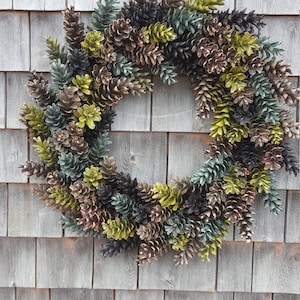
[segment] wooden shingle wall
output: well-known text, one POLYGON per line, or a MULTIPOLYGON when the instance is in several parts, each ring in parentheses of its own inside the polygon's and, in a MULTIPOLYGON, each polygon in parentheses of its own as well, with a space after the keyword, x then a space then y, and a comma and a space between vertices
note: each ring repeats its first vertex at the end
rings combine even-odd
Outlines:
MULTIPOLYGON (((278 188, 283 200, 283 210, 280 216, 271 216, 258 201, 256 208, 254 242, 246 244, 232 228, 221 252, 208 263, 196 260, 181 268, 174 267, 171 254, 144 267, 136 267, 136 252, 105 260, 100 253, 101 240, 76 237, 71 233, 63 231, 59 223, 59 214, 47 208, 31 194, 37 180, 28 181, 18 168, 20 164, 35 157, 27 142, 25 129, 18 120, 20 108, 24 102, 31 101, 24 86, 30 70, 48 72, 48 62, 45 52, 45 38, 50 35, 63 43, 62 14, 66 2, 82 12, 82 20, 87 21, 97 0, 0 0, 0 7, 0 220, 0 300, 50 299, 55 300, 81 299, 122 300, 218 300, 251 300, 300 300, 300 180, 281 172, 278 177, 278 188)), ((176 176, 190 175, 204 160, 204 150, 208 141, 209 123, 195 119, 194 104, 189 82, 183 77, 176 86, 168 87, 156 82, 153 94, 138 98, 129 98, 117 107, 118 118, 113 126, 112 149, 121 170, 148 182, 169 181, 176 176)), ((286 50, 282 58, 291 65, 293 72, 292 80, 297 87, 299 82, 300 68, 300 2, 293 0, 226 0, 226 8, 249 9, 266 15, 265 20, 268 25, 263 30, 264 34, 282 42, 282 47, 286 50)), ((299 154, 299 141, 293 141, 293 146, 299 154)), ((293 110, 299 121, 299 107, 293 110)))

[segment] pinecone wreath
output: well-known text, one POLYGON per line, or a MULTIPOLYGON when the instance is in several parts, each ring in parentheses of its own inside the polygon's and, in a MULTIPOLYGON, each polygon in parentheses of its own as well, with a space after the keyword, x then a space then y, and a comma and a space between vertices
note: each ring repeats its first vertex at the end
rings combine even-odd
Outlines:
POLYGON ((291 88, 288 79, 291 70, 284 62, 275 60, 281 50, 277 43, 259 35, 264 24, 261 16, 243 11, 217 11, 215 5, 223 4, 221 0, 198 1, 194 0, 131 0, 118 10, 116 0, 106 0, 99 3, 92 15, 91 24, 87 29, 79 20, 79 13, 72 7, 64 12, 65 46, 60 46, 56 39, 47 38, 51 78, 49 82, 41 75, 33 72, 27 84, 27 89, 35 101, 22 107, 21 120, 28 129, 29 141, 40 157, 40 162, 29 161, 20 167, 30 176, 44 177, 47 183, 36 191, 37 196, 51 206, 61 211, 64 226, 85 235, 108 238, 102 250, 104 256, 111 256, 138 247, 138 263, 142 265, 171 250, 175 250, 175 261, 177 265, 183 264, 196 255, 206 260, 220 247, 230 225, 235 224, 246 241, 251 241, 253 206, 254 201, 264 201, 272 213, 280 213, 280 199, 276 189, 274 172, 283 167, 289 172, 298 175, 299 169, 297 159, 287 142, 287 138, 299 138, 299 123, 295 123, 289 110, 281 108, 285 105, 296 105, 299 101, 298 90, 291 88), (110 141, 109 133, 115 114, 112 109, 126 94, 139 95, 152 91, 151 75, 156 75, 166 84, 175 84, 177 74, 184 75, 190 79, 197 106, 196 115, 201 118, 213 117, 210 134, 212 140, 207 150, 208 158, 196 173, 187 178, 177 179, 170 184, 162 183, 151 184, 141 182, 127 174, 118 171, 117 166, 109 150, 110 141))

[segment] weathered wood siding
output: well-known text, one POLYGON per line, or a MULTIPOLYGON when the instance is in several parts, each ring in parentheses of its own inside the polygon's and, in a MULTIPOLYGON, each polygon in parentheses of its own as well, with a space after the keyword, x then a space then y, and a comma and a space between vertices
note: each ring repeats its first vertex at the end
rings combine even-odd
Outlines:
MULTIPOLYGON (((60 215, 35 199, 31 192, 40 180, 29 180, 17 167, 28 159, 33 159, 37 156, 28 146, 25 127, 19 122, 19 111, 23 103, 31 101, 24 87, 30 70, 45 72, 49 70, 44 41, 49 34, 63 43, 62 16, 61 11, 67 5, 75 5, 76 9, 82 12, 82 20, 86 23, 97 0, 0 0, 0 215, 0 300, 69 300, 85 299, 116 300, 260 300, 300 300, 300 178, 287 175, 283 170, 277 177, 279 192, 283 200, 283 210, 280 216, 272 216, 264 208, 262 202, 257 201, 253 242, 248 244, 241 240, 237 231, 232 227, 222 250, 208 264, 196 259, 187 266, 180 268, 174 267, 171 254, 142 268, 136 265, 136 251, 115 258, 105 259, 100 254, 101 240, 79 237, 62 229, 59 223, 60 215)), ((200 166, 205 158, 204 151, 209 140, 208 134, 210 122, 196 119, 192 94, 189 81, 183 78, 172 87, 162 85, 154 78, 155 86, 153 93, 142 97, 128 98, 116 108, 118 117, 113 125, 112 148, 120 169, 148 182, 169 181, 176 176, 189 175, 200 166)), ((300 21, 299 17, 300 0, 225 0, 225 8, 254 10, 265 15, 266 26, 262 32, 274 40, 279 40, 284 50, 283 59, 291 65, 293 72, 293 84, 299 86, 300 64, 300 21)), ((299 141, 292 141, 299 156, 299 141)), ((292 110, 299 120, 299 107, 292 110)))

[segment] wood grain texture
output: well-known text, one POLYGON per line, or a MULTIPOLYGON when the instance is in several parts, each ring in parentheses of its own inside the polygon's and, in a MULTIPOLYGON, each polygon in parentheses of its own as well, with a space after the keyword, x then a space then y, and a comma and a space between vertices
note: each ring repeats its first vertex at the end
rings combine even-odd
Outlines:
POLYGON ((255 10, 255 12, 259 14, 270 15, 297 15, 299 14, 300 6, 300 2, 292 0, 284 0, 286 1, 278 0, 263 0, 265 1, 257 0, 236 0, 236 6, 238 10, 243 10, 241 9, 247 8, 247 11, 255 10))
POLYGON ((7 41, 9 36, 9 42, 1 43, 0 50, 1 59, 0 60, 0 71, 28 71, 30 67, 30 61, 29 38, 29 15, 24 12, 17 12, 17 13, 6 11, 0 11, 0 28, 2 28, 0 32, 0 41, 7 41))
POLYGON ((150 131, 150 124, 151 102, 151 95, 152 94, 148 93, 140 97, 126 96, 117 106, 113 107, 117 115, 112 126, 112 131, 150 131))
POLYGON ((1 263, 0 274, 0 286, 3 287, 35 287, 35 238, 10 238, 0 237, 0 259, 1 263))
POLYGON ((203 163, 208 157, 205 156, 204 153, 208 146, 208 144, 211 139, 206 134, 180 133, 170 133, 169 137, 168 162, 168 182, 177 177, 181 177, 190 176, 198 170, 203 163))
POLYGON ((30 73, 26 72, 7 72, 7 85, 6 83, 7 95, 6 107, 7 113, 7 128, 15 129, 26 128, 20 121, 19 122, 21 109, 24 103, 28 103, 31 98, 28 94, 25 86, 28 80, 30 73))
POLYGON ((179 77, 177 83, 173 85, 163 85, 156 77, 154 81, 152 115, 152 130, 155 131, 180 132, 209 132, 210 125, 211 121, 197 118, 197 113, 195 109, 195 103, 192 89, 189 80, 184 77, 179 77))
POLYGON ((253 292, 264 292, 300 294, 300 244, 269 243, 254 243, 253 282, 253 292))
POLYGON ((97 7, 96 2, 97 4, 98 0, 84 0, 86 1, 78 0, 67 0, 67 3, 68 7, 73 6, 75 7, 76 11, 92 11, 97 7))
POLYGON ((222 249, 218 253, 218 261, 217 284, 217 291, 230 291, 251 292, 252 265, 252 252, 253 248, 251 243, 239 242, 223 242, 222 249))
POLYGON ((111 136, 113 144, 111 146, 111 152, 114 157, 120 171, 131 174, 132 178, 138 177, 138 181, 146 181, 150 183, 154 183, 158 181, 165 181, 166 176, 167 154, 167 133, 150 133, 128 132, 113 132, 111 136))
POLYGON ((165 300, 233 300, 233 293, 225 293, 209 292, 211 293, 205 292, 193 292, 173 291, 166 291, 165 294, 165 300))
POLYGON ((175 267, 173 259, 173 253, 169 253, 158 259, 158 261, 153 261, 149 264, 139 268, 139 288, 142 289, 175 290, 188 291, 207 291, 211 292, 215 291, 216 273, 216 259, 213 255, 210 262, 202 262, 198 256, 193 260, 191 260, 189 264, 181 267, 175 267))
POLYGON ((116 290, 115 295, 115 300, 142 300, 140 299, 147 300, 164 300, 164 291, 156 291, 138 290, 134 291, 120 290, 116 290))
POLYGON ((37 288, 92 288, 92 272, 93 250, 93 240, 90 238, 64 238, 60 239, 46 238, 37 238, 37 288))
POLYGON ((137 280, 138 276, 137 274, 136 253, 134 250, 125 254, 120 255, 110 258, 104 258, 101 252, 101 245, 103 244, 103 240, 95 239, 95 246, 94 251, 95 255, 94 262, 94 269, 93 288, 98 289, 114 289, 137 290, 137 280))
POLYGON ((14 300, 50 300, 50 294, 49 289, 37 289, 21 288, 17 288, 16 291, 16 299, 14 300))
POLYGON ((0 184, 0 236, 6 236, 7 234, 7 207, 8 203, 7 196, 7 184, 0 184))
POLYGON ((84 300, 82 299, 91 300, 114 300, 114 295, 113 297, 114 291, 112 290, 104 290, 82 289, 51 289, 51 300, 84 300))
POLYGON ((300 229, 299 231, 300 225, 299 227, 300 221, 300 191, 288 191, 287 196, 287 205, 286 226, 286 232, 285 241, 288 243, 300 243, 300 229))
POLYGON ((292 294, 274 294, 273 296, 273 300, 300 300, 300 295, 292 294))
POLYGON ((58 42, 62 45, 64 44, 63 16, 61 12, 30 12, 30 28, 31 34, 30 38, 31 48, 30 55, 31 53, 31 70, 34 70, 38 72, 43 71, 49 71, 49 66, 50 62, 47 55, 46 51, 47 47, 45 42, 47 37, 57 38, 58 42), (51 28, 51 30, 48 29, 51 28))
POLYGON ((0 129, 5 128, 6 122, 6 77, 4 72, 0 72, 0 129))
POLYGON ((267 24, 261 31, 262 36, 269 36, 272 41, 280 41, 280 48, 284 49, 284 51, 281 59, 283 59, 286 63, 291 65, 292 71, 294 75, 299 75, 300 71, 300 59, 299 61, 300 53, 300 49, 298 43, 300 36, 300 26, 299 17, 295 16, 277 16, 279 17, 271 16, 266 16, 264 19, 265 23, 267 24))
POLYGON ((25 174, 21 173, 19 166, 24 163, 27 159, 27 139, 25 131, 17 130, 0 130, 0 144, 2 147, 2 151, 0 151, 0 166, 1 164, 0 173, 0 182, 16 182, 23 183, 27 182, 27 178, 25 174))
POLYGON ((0 299, 7 300, 15 300, 15 289, 13 288, 0 288, 0 299))
POLYGON ((48 10, 53 11, 57 10, 60 11, 64 9, 65 7, 65 1, 57 0, 14 0, 14 4, 13 6, 14 10, 20 10, 37 11, 41 11, 48 10))
MULTIPOLYGON (((285 224, 286 197, 286 190, 279 190, 278 192, 280 197, 282 201, 282 212, 278 215, 271 214, 269 209, 265 207, 263 200, 261 198, 257 198, 253 206, 255 214, 253 216, 253 233, 252 241, 277 242, 284 242, 285 224)), ((239 227, 235 231, 235 240, 240 240, 244 241, 244 239, 240 237, 239 232, 239 227)))
POLYGON ((62 237, 62 229, 59 223, 61 214, 49 208, 33 194, 36 187, 35 185, 21 184, 8 184, 8 236, 55 237, 62 237))
POLYGON ((238 293, 234 293, 234 300, 272 300, 272 294, 270 293, 266 293, 262 294, 258 293, 246 293, 236 292, 238 293))

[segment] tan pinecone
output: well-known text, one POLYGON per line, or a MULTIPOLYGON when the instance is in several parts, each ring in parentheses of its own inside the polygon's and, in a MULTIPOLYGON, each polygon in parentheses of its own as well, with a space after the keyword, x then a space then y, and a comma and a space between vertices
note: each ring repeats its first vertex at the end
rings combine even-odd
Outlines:
POLYGON ((270 138, 270 131, 267 127, 269 126, 265 123, 253 123, 250 129, 249 130, 249 136, 251 137, 250 141, 255 143, 256 146, 261 147, 265 144, 269 142, 270 138))
POLYGON ((251 205, 253 202, 257 194, 257 193, 256 189, 252 186, 248 186, 244 194, 241 196, 243 201, 245 201, 247 205, 251 205))
POLYGON ((63 129, 58 129, 55 133, 54 131, 53 137, 50 138, 50 144, 56 151, 61 152, 66 152, 71 146, 71 142, 72 138, 67 130, 63 129))
POLYGON ((117 167, 113 157, 105 157, 100 163, 100 171, 103 177, 102 177, 103 179, 109 181, 107 182, 111 182, 115 181, 117 173, 116 171, 117 167))
POLYGON ((177 251, 174 257, 175 266, 180 266, 187 265, 190 259, 191 259, 200 252, 201 246, 197 240, 198 239, 193 239, 190 241, 185 245, 183 250, 177 251))
POLYGON ((107 65, 107 64, 112 62, 116 60, 116 57, 117 55, 114 48, 110 45, 106 43, 104 43, 102 47, 99 49, 99 53, 97 58, 96 61, 101 65, 107 65))
POLYGON ((132 26, 130 24, 130 20, 128 19, 117 19, 111 24, 109 26, 106 32, 106 42, 112 45, 117 45, 115 46, 119 47, 123 46, 123 42, 127 40, 128 40, 132 30, 132 26))
POLYGON ((98 85, 107 85, 112 79, 112 73, 109 71, 108 70, 106 66, 101 66, 96 64, 95 63, 93 67, 92 74, 93 76, 95 81, 96 81, 98 85))
POLYGON ((209 155, 210 158, 214 158, 218 156, 219 155, 224 155, 225 157, 229 155, 231 155, 231 153, 233 146, 225 141, 223 142, 219 142, 213 141, 209 143, 209 147, 211 147, 205 151, 205 154, 209 155))
POLYGON ((247 242, 251 242, 252 240, 253 231, 252 230, 253 225, 252 220, 253 222, 252 214, 253 216, 253 210, 251 205, 247 205, 241 214, 241 218, 236 225, 239 227, 239 232, 241 237, 246 239, 247 242))
POLYGON ((139 226, 136 231, 136 233, 139 237, 141 240, 145 240, 149 241, 150 240, 154 240, 158 238, 162 233, 162 228, 160 224, 152 222, 153 223, 149 222, 149 223, 139 225, 139 226))
POLYGON ((295 123, 290 111, 285 110, 281 110, 280 113, 280 119, 281 124, 284 134, 285 135, 289 138, 294 138, 299 139, 300 137, 300 123, 295 123))
POLYGON ((254 94, 253 89, 249 88, 245 88, 244 90, 240 92, 236 92, 232 94, 233 102, 241 107, 246 107, 253 103, 254 100, 253 99, 254 94))
POLYGON ((199 187, 196 185, 192 184, 189 178, 188 177, 184 177, 182 178, 176 177, 176 178, 172 180, 172 182, 177 190, 179 190, 180 195, 184 195, 188 192, 192 192, 192 193, 199 187))
POLYGON ((245 209, 247 204, 245 200, 240 197, 240 195, 231 194, 230 196, 229 194, 226 202, 225 215, 226 219, 227 218, 233 223, 235 223, 242 219, 242 213, 245 209))
POLYGON ((133 62, 134 63, 138 65, 151 67, 157 65, 159 65, 164 59, 164 58, 158 46, 148 43, 150 44, 146 44, 142 47, 137 47, 136 51, 130 55, 133 62))
POLYGON ((28 177, 33 176, 33 175, 37 177, 45 177, 48 171, 45 165, 37 162, 30 161, 26 161, 26 163, 21 165, 20 166, 21 170, 24 174, 24 171, 28 177))
POLYGON ((75 153, 80 156, 85 155, 87 154, 89 150, 89 146, 88 144, 85 140, 83 136, 73 136, 71 140, 71 150, 75 153))
POLYGON ((63 22, 66 35, 66 40, 69 46, 73 49, 80 49, 81 47, 81 43, 84 39, 84 23, 80 22, 79 23, 80 14, 79 12, 75 12, 73 7, 72 5, 70 9, 66 9, 63 13, 64 17, 64 22, 63 22))
POLYGON ((60 186, 65 184, 65 182, 64 178, 62 178, 57 170, 56 170, 52 172, 48 172, 46 178, 47 181, 49 185, 54 186, 60 186))
POLYGON ((279 61, 273 62, 271 62, 265 65, 264 68, 268 75, 274 78, 277 77, 285 77, 289 74, 293 74, 292 73, 290 66, 285 64, 284 61, 280 60, 279 61))
POLYGON ((291 83, 287 78, 281 78, 277 77, 277 78, 273 80, 274 85, 275 87, 273 95, 273 97, 284 101, 286 104, 291 105, 296 105, 300 100, 299 92, 299 88, 292 88, 290 87, 291 83))
POLYGON ((196 220, 190 219, 189 221, 190 231, 189 236, 192 238, 196 238, 199 234, 201 231, 201 229, 203 225, 203 221, 198 219, 196 220))
POLYGON ((222 187, 222 184, 219 182, 215 182, 209 187, 209 191, 206 193, 206 197, 208 205, 213 206, 217 203, 219 204, 227 202, 226 201, 226 195, 222 187))
POLYGON ((151 207, 149 215, 151 222, 158 223, 163 223, 170 215, 170 211, 168 210, 164 210, 161 206, 160 204, 156 204, 155 206, 151 207))
POLYGON ((71 121, 73 122, 68 123, 67 127, 66 125, 66 130, 67 130, 71 137, 78 136, 83 136, 84 132, 84 130, 83 129, 78 127, 75 123, 75 122, 71 121))
POLYGON ((80 209, 81 217, 77 218, 77 224, 82 225, 80 224, 84 225, 84 230, 88 230, 91 229, 97 232, 98 232, 102 229, 102 225, 103 221, 105 221, 107 217, 107 213, 102 209, 99 207, 94 205, 90 205, 86 203, 81 203, 80 205, 80 209))
POLYGON ((248 57, 247 58, 247 63, 249 70, 250 71, 255 72, 259 70, 264 66, 264 62, 263 62, 261 57, 253 53, 248 57))
POLYGON ((64 88, 58 95, 58 105, 64 113, 68 114, 72 114, 74 109, 75 110, 81 106, 81 100, 77 93, 78 89, 74 86, 64 86, 64 88))
POLYGON ((162 6, 168 8, 176 8, 184 6, 185 2, 184 0, 162 0, 162 6))
POLYGON ((212 42, 209 38, 201 36, 203 35, 199 33, 197 33, 191 43, 192 47, 192 49, 191 47, 192 52, 196 53, 197 57, 200 58, 204 57, 205 58, 209 56, 213 50, 218 50, 219 48, 217 44, 212 42))
POLYGON ((147 93, 147 90, 144 84, 143 85, 140 81, 133 79, 135 78, 128 78, 127 81, 131 83, 129 85, 128 83, 129 92, 131 95, 136 96, 141 96, 143 94, 147 93))
POLYGON ((145 265, 145 264, 150 262, 153 260, 157 260, 157 257, 162 255, 164 251, 164 247, 165 248, 163 239, 160 237, 155 240, 145 241, 141 242, 139 246, 138 257, 138 265, 141 266, 145 265))
POLYGON ((224 54, 222 49, 212 49, 209 55, 209 56, 200 58, 198 64, 203 66, 207 72, 207 73, 212 74, 219 74, 226 70, 227 64, 228 64, 226 55, 224 54))
POLYGON ((153 194, 152 190, 153 186, 145 182, 139 182, 138 185, 138 191, 137 195, 141 200, 142 202, 147 203, 156 203, 156 200, 152 198, 153 194))
POLYGON ((209 118, 209 116, 210 112, 213 107, 216 100, 216 98, 213 92, 214 79, 210 76, 206 75, 204 75, 199 78, 200 79, 192 80, 191 83, 194 95, 195 103, 196 101, 197 116, 201 118, 209 118))
POLYGON ((237 165, 238 174, 244 177, 248 176, 250 173, 249 169, 247 167, 246 168, 244 164, 239 162, 237 165))
POLYGON ((264 168, 267 169, 274 170, 278 170, 280 169, 284 159, 282 155, 283 148, 278 146, 273 146, 273 147, 264 153, 262 161, 264 164, 264 168))
POLYGON ((133 28, 128 38, 123 41, 123 46, 127 52, 132 52, 136 50, 138 48, 142 48, 145 44, 147 42, 146 39, 145 34, 144 36, 143 31, 137 28, 133 28))
POLYGON ((42 75, 42 74, 39 75, 35 72, 33 72, 32 75, 26 85, 28 93, 33 97, 34 97, 36 101, 41 107, 45 107, 53 102, 53 100, 51 96, 48 91, 47 84, 47 82, 42 75))
POLYGON ((96 199, 95 195, 94 190, 92 190, 90 186, 86 183, 82 181, 76 181, 70 185, 70 192, 76 200, 81 203, 86 203, 90 205, 94 205, 96 203, 96 199))

